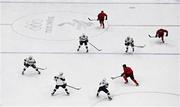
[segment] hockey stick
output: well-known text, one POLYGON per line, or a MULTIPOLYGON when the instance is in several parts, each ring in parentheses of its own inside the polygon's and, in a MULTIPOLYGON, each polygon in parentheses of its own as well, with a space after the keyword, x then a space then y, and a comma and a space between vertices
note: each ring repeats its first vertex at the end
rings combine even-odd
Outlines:
POLYGON ((67 86, 76 90, 80 90, 81 88, 74 87, 69 85, 67 85, 67 86))
POLYGON ((94 19, 88 18, 89 21, 96 21, 98 20, 94 19))
POLYGON ((112 81, 114 79, 116 79, 122 76, 120 75, 121 76, 111 77, 112 81))
POLYGON ((37 69, 44 70, 48 69, 46 68, 48 67, 43 68, 37 67, 37 69))
POLYGON ((97 50, 100 51, 103 49, 99 49, 89 42, 88 43, 92 46, 97 50))
POLYGON ((134 45, 134 47, 140 48, 144 48, 146 46, 144 45, 140 46, 134 45))
POLYGON ((156 38, 156 36, 147 35, 151 38, 156 38))

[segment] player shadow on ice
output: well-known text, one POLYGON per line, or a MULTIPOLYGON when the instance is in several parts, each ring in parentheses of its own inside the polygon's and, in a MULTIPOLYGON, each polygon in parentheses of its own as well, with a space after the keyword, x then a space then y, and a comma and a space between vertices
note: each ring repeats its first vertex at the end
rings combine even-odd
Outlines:
POLYGON ((128 53, 124 52, 125 55, 133 55, 135 53, 133 52, 126 52, 128 53))
POLYGON ((104 29, 99 26, 95 26, 94 29, 94 30, 99 31, 100 30, 104 30, 105 31, 109 29, 109 27, 104 28, 104 29))
POLYGON ((105 93, 101 93, 99 97, 93 98, 93 102, 91 106, 92 107, 96 106, 98 104, 103 101, 113 101, 108 99, 106 94, 105 93), (94 101, 94 99, 95 99, 95 100, 94 101))
POLYGON ((162 41, 156 40, 158 41, 154 41, 155 44, 159 45, 168 44, 165 42, 164 44, 162 41))
POLYGON ((111 101, 106 97, 108 96, 104 93, 100 93, 98 97, 96 97, 96 99, 100 100, 104 100, 111 101))
POLYGON ((95 30, 98 30, 103 29, 101 27, 97 26, 96 25, 95 30))
POLYGON ((125 84, 123 80, 119 79, 118 81, 118 79, 114 81, 114 84, 118 86, 125 87, 134 87, 136 86, 132 83, 134 82, 129 81, 129 82, 125 84))
MULTIPOLYGON (((37 73, 38 72, 33 70, 35 69, 29 69, 28 71, 27 69, 23 76, 30 77, 36 77, 39 76, 37 77, 41 76, 37 73)), ((22 75, 22 74, 21 73, 21 75, 22 75)))
POLYGON ((174 47, 177 46, 166 42, 164 43, 160 41, 154 41, 155 44, 168 47, 174 47))
POLYGON ((53 96, 51 95, 49 96, 54 97, 59 97, 57 98, 67 97, 65 96, 69 97, 69 95, 68 95, 63 91, 65 90, 58 90, 53 96))

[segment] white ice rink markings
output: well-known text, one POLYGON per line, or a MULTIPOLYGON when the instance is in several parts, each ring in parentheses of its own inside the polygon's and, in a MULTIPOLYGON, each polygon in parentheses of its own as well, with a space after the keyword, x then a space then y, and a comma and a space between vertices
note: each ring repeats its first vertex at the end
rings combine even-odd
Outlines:
MULTIPOLYGON (((36 52, 1 52, 1 54, 7 54, 5 55, 12 54, 10 55, 17 54, 51 54, 49 55, 54 54, 77 54, 74 52, 75 53, 71 52, 73 53, 69 52, 70 53, 66 52, 68 53, 58 52, 41 52, 43 53, 39 52, 40 53, 36 52)), ((180 95, 175 93, 159 92, 153 92, 151 91, 147 92, 143 91, 145 92, 135 92, 121 93, 118 95, 117 96, 117 97, 122 95, 131 94, 143 93, 144 94, 148 93, 149 94, 159 94, 172 95, 177 97, 180 95)), ((175 55, 179 55, 178 51, 177 53, 135 53, 132 55, 136 54, 134 55, 173 55, 171 56, 175 55)), ((111 26, 128 27, 148 27, 146 26, 150 27, 149 26, 153 27, 157 27, 160 25, 113 25, 111 26)), ((122 53, 112 53, 108 52, 110 53, 88 53, 91 54, 124 54, 122 53)), ((169 27, 173 27, 175 28, 180 26, 178 25, 163 25, 169 27)), ((8 25, 8 26, 12 24, 1 24, 2 26, 6 25, 4 26, 8 25)), ((172 3, 160 3, 163 4, 163 5, 166 4, 174 4, 172 3)), ((158 3, 148 3, 149 4, 160 4, 158 3)), ((71 25, 72 24, 73 26, 73 23, 71 23, 67 22, 71 25)), ((134 3, 137 4, 143 4, 141 3, 134 3)), ((58 2, 56 3, 60 3, 62 2, 58 2)), ((144 4, 148 4, 146 3, 144 3, 144 4)), ((31 3, 33 2, 28 2, 31 3)), ((49 2, 44 2, 47 3, 49 2)), ((94 3, 97 4, 99 3, 94 3)), ((13 3, 12 1, 11 3, 13 3)), ((92 4, 94 4, 93 2, 92 4)), ((114 4, 113 2, 112 4, 114 4)), ((175 5, 177 5, 176 3, 175 5)), ((81 54, 80 52, 79 54, 81 54)), ((62 23, 61 24, 62 26, 62 23)))
MULTIPOLYGON (((180 96, 180 94, 175 93, 165 92, 151 91, 135 91, 133 92, 126 92, 113 95, 112 94, 113 99, 117 97, 122 97, 120 96, 126 95, 137 94, 138 97, 138 94, 156 94, 160 96, 161 95, 168 95, 179 98, 180 96)), ((96 107, 96 105, 97 105, 103 101, 105 100, 109 101, 108 100, 107 98, 103 98, 91 105, 91 107, 96 107)))

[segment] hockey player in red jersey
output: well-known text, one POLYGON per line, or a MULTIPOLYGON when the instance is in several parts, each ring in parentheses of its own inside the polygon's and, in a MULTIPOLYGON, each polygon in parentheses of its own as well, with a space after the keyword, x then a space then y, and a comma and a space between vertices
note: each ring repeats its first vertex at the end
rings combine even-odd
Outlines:
POLYGON ((129 67, 126 66, 126 64, 123 64, 123 69, 124 71, 121 75, 121 77, 123 77, 125 81, 125 85, 126 84, 128 83, 128 79, 126 78, 130 77, 132 81, 137 85, 135 86, 139 86, 139 84, 134 78, 133 70, 129 67))
POLYGON ((160 29, 158 30, 157 31, 155 37, 157 37, 161 38, 162 42, 165 43, 164 38, 165 35, 167 37, 168 35, 168 31, 164 29, 160 29), (166 33, 167 34, 165 34, 165 33, 166 33))
POLYGON ((101 28, 102 26, 104 30, 105 27, 104 22, 104 20, 107 20, 107 15, 108 14, 104 13, 104 11, 101 11, 98 15, 98 19, 97 20, 99 21, 100 25, 101 28))

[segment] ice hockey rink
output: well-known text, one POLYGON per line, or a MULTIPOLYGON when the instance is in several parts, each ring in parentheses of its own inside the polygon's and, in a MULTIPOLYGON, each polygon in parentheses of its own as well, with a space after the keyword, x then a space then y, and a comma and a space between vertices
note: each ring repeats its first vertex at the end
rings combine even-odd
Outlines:
MULTIPOLYGON (((180 17, 180 0, 102 0, 45 0, 0 0, 1 10, 0 25, 1 39, 0 52, 1 59, 0 66, 1 79, 0 86, 0 103, 2 107, 91 107, 180 107, 180 17), (63 71, 68 84, 75 87, 81 87, 81 90, 77 90, 67 87, 70 93, 70 97, 66 95, 63 89, 59 89, 54 96, 50 96, 56 84, 53 77, 63 71), (113 80, 109 77, 120 75, 123 71, 122 66, 124 63, 133 68, 136 80, 139 82, 140 86, 136 87, 130 79, 128 84, 124 84, 124 81, 122 77, 113 80), (38 75, 34 69, 28 68, 24 75, 20 75, 24 67, 23 63, 24 59, 31 55, 36 59, 38 67, 47 67, 47 70, 41 70, 41 75, 38 75), (100 82, 105 76, 109 84, 109 90, 113 100, 109 101, 103 91, 98 99, 96 96, 97 90, 100 82), (128 36, 134 37, 135 45, 145 45, 145 48, 135 48, 135 52, 127 54, 125 52, 124 40, 128 36), (79 36, 83 33, 87 34, 89 38, 89 42, 96 46, 100 51, 88 44, 90 53, 86 53, 85 47, 81 47, 79 52, 76 51, 79 44, 79 36), (98 13, 102 10, 108 14, 108 19, 105 23, 105 29, 100 29, 98 21, 89 21, 88 18, 96 19, 98 13), (159 38, 150 38, 148 34, 154 36, 158 28, 163 28, 169 31, 168 37, 165 37, 164 45, 159 38)), ((131 52, 131 47, 129 51, 131 52)))

